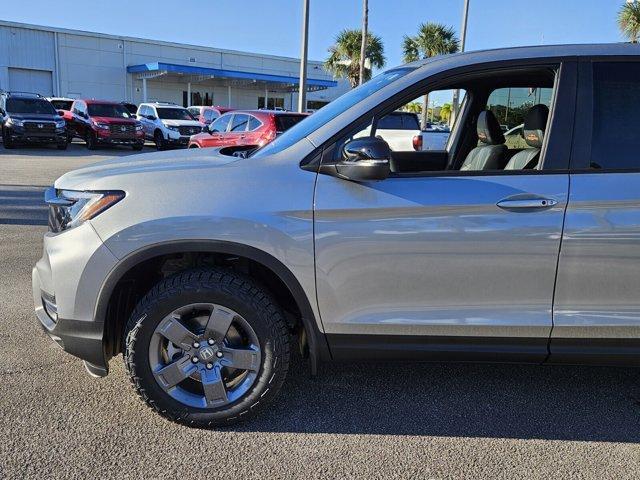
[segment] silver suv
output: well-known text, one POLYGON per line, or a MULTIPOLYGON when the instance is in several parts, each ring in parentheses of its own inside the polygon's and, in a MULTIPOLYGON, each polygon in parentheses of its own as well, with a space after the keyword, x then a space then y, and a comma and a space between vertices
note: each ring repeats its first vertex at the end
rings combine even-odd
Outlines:
POLYGON ((640 113, 640 57, 634 45, 587 45, 520 48, 439 57, 388 70, 319 110, 261 149, 244 156, 227 156, 214 149, 197 149, 118 158, 65 174, 47 193, 51 231, 45 235, 43 256, 33 271, 35 311, 46 332, 68 352, 84 360, 90 374, 106 376, 111 358, 121 353, 135 388, 150 407, 172 420, 196 426, 226 425, 254 413, 275 396, 286 375, 294 347, 308 357, 312 373, 325 360, 393 359, 638 365, 640 356, 640 137, 631 130, 640 113), (395 151, 375 133, 378 121, 413 99, 453 88, 467 91, 444 151, 395 151), (523 125, 524 149, 506 146, 501 125, 523 125))
POLYGON ((190 136, 199 133, 203 132, 203 126, 200 122, 196 120, 186 108, 171 103, 156 102, 152 103, 143 103, 138 107, 137 114, 137 119, 142 123, 145 134, 145 138, 154 142, 158 150, 162 150, 173 146, 186 147, 189 141, 190 136))

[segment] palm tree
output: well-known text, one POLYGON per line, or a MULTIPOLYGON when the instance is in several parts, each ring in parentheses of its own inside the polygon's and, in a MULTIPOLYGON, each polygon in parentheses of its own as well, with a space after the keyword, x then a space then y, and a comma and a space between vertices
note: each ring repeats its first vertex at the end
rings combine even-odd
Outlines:
POLYGON ((422 105, 418 102, 412 102, 405 105, 404 108, 405 111, 418 114, 421 113, 422 109, 422 105))
POLYGON ((629 2, 622 6, 618 14, 618 25, 624 35, 633 43, 638 43, 640 35, 640 3, 636 1, 632 2, 629 2))
POLYGON ((452 109, 452 105, 448 103, 444 103, 440 110, 440 117, 443 122, 448 122, 450 118, 452 109))
MULTIPOLYGON (((442 55, 454 53, 459 50, 459 41, 453 29, 444 25, 430 22, 421 24, 418 29, 418 33, 414 36, 405 36, 403 40, 403 49, 404 61, 408 63, 423 58, 429 58, 438 55, 442 55)), ((423 100, 422 119, 423 128, 427 124, 428 95, 425 95, 423 100)))
MULTIPOLYGON (((359 30, 351 30, 345 29, 339 33, 335 40, 335 44, 328 49, 330 54, 325 63, 325 68, 337 77, 344 78, 348 78, 352 89, 359 84, 359 71, 360 51, 362 40, 362 32, 359 30)), ((381 68, 385 65, 384 47, 381 38, 368 32, 367 37, 365 59, 369 59, 370 65, 365 68, 364 76, 365 81, 371 78, 372 71, 372 67, 381 68)))

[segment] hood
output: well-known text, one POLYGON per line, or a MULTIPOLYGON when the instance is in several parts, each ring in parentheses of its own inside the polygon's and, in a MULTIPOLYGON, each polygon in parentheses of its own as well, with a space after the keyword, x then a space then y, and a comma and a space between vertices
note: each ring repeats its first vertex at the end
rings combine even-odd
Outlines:
POLYGON ((110 117, 92 116, 91 119, 95 122, 99 122, 109 124, 133 124, 137 123, 137 120, 130 118, 118 118, 110 117))
POLYGON ((193 120, 167 120, 161 119, 161 122, 169 126, 177 126, 175 127, 183 126, 187 126, 202 127, 202 125, 199 121, 193 120))
POLYGON ((154 181, 152 177, 156 175, 162 175, 163 181, 178 181, 186 175, 199 175, 199 171, 223 166, 245 160, 239 157, 229 156, 220 154, 218 149, 211 148, 203 149, 198 148, 133 155, 113 158, 76 170, 67 173, 55 181, 55 187, 59 189, 80 190, 94 190, 125 189, 132 186, 141 181, 154 181))

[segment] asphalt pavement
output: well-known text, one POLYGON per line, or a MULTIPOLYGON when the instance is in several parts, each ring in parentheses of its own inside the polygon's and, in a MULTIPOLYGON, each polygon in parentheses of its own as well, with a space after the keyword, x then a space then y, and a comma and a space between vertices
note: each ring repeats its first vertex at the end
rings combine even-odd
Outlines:
POLYGON ((391 363, 321 365, 318 377, 310 378, 306 361, 297 358, 274 406, 249 422, 226 430, 198 430, 176 425, 154 414, 140 401, 127 380, 120 356, 111 360, 111 374, 102 380, 88 377, 80 361, 62 352, 39 329, 32 311, 30 269, 40 256, 47 213, 41 202, 43 189, 64 171, 114 155, 131 154, 127 150, 99 151, 88 154, 82 145, 74 143, 66 153, 53 149, 0 150, 0 433, 0 478, 174 478, 178 476, 197 479, 294 478, 508 478, 625 478, 640 478, 640 370, 632 369, 498 365, 391 363))

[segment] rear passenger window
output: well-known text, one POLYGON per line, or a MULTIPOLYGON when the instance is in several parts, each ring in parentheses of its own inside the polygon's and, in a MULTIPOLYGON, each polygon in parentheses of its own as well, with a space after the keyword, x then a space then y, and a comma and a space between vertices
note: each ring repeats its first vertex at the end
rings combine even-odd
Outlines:
POLYGON ((640 135, 635 134, 637 127, 640 123, 640 63, 599 63, 594 65, 593 78, 593 127, 590 166, 593 169, 640 169, 640 135))
POLYGON ((387 115, 379 120, 377 127, 380 130, 403 130, 402 115, 401 113, 394 113, 387 115))
POLYGON ((248 115, 244 114, 235 114, 233 117, 232 124, 230 130, 232 132, 236 132, 245 131, 249 120, 248 115))

